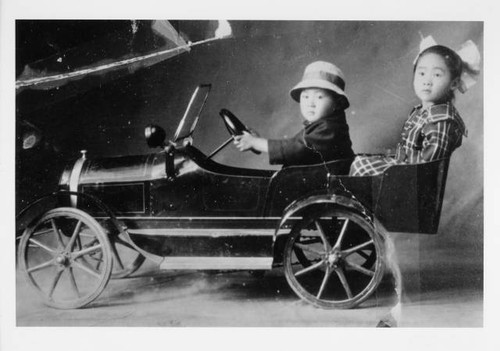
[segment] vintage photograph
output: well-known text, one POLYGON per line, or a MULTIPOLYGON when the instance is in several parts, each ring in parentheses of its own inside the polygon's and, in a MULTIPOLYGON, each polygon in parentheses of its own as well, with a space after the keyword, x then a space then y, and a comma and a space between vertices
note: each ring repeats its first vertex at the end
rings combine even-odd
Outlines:
POLYGON ((480 21, 206 20, 164 19, 140 20, 19 19, 15 21, 15 81, 16 326, 267 327, 483 327, 483 49, 484 23, 480 21))
POLYGON ((498 327, 498 225, 494 217, 498 187, 495 180, 496 133, 495 81, 498 58, 498 4, 442 0, 401 3, 395 0, 338 2, 315 0, 306 3, 253 1, 233 3, 225 0, 172 2, 112 0, 61 1, 5 0, 0 5, 0 174, 2 182, 0 329, 0 350, 118 349, 245 350, 336 348, 359 350, 497 350, 500 346, 495 334, 498 327))

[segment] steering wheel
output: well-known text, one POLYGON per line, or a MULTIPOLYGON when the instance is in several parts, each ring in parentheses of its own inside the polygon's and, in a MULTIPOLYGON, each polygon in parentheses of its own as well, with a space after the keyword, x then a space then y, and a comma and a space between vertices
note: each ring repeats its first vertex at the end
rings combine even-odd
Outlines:
MULTIPOLYGON (((233 113, 226 109, 221 109, 219 113, 230 135, 233 137, 244 134, 242 132, 246 132, 250 133, 249 129, 236 117, 233 113)), ((251 149, 253 150, 250 150, 256 154, 260 154, 262 152, 251 149)))

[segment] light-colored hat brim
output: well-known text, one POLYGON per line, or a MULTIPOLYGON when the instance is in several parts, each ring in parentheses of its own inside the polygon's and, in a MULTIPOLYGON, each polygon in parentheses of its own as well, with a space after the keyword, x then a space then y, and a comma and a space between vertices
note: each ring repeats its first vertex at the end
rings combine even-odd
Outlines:
POLYGON ((291 89, 290 94, 295 101, 300 102, 300 93, 303 89, 312 88, 320 88, 332 91, 337 94, 344 97, 347 103, 347 107, 349 106, 349 102, 347 96, 343 90, 336 85, 322 79, 307 79, 298 83, 295 87, 291 89))

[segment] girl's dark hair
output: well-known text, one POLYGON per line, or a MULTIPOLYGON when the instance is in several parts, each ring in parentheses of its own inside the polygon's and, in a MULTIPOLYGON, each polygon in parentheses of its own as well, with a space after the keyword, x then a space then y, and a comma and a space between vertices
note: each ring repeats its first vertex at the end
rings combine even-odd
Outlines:
MULTIPOLYGON (((415 62, 413 69, 414 74, 418 63, 420 59, 427 54, 436 54, 442 57, 450 71, 451 77, 451 81, 461 77, 463 69, 463 63, 460 57, 456 52, 449 48, 445 46, 439 45, 434 45, 422 51, 415 62)), ((454 92, 450 90, 449 100, 454 100, 454 92)))

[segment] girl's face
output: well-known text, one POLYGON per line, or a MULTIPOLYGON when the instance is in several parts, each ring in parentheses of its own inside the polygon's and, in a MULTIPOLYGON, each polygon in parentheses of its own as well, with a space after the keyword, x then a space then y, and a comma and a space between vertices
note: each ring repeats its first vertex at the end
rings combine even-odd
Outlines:
POLYGON ((316 88, 303 89, 300 95, 300 107, 302 115, 306 120, 310 122, 314 122, 332 113, 335 109, 336 105, 335 100, 333 94, 328 91, 324 89, 316 88))
POLYGON ((429 53, 419 58, 415 71, 413 84, 416 95, 422 101, 422 105, 425 107, 441 102, 445 100, 449 92, 457 87, 458 83, 457 79, 452 80, 450 71, 445 61, 440 55, 433 53, 429 53))

